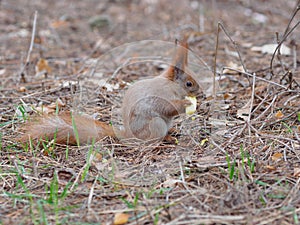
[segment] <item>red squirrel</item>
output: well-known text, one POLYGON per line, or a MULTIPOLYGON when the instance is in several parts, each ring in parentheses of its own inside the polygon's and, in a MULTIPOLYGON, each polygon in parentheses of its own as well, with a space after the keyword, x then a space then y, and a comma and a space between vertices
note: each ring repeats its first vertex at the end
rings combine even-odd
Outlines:
POLYGON ((134 138, 145 141, 155 139, 161 139, 165 137, 172 125, 172 121, 173 117, 185 112, 185 108, 192 103, 184 97, 186 96, 195 96, 199 91, 200 87, 194 78, 195 74, 187 68, 188 56, 188 45, 186 39, 178 44, 176 40, 176 48, 172 63, 162 74, 153 78, 139 81, 135 83, 127 90, 123 99, 122 110, 123 129, 118 129, 108 124, 93 119, 87 116, 83 116, 78 114, 71 114, 71 112, 64 112, 57 115, 42 116, 35 121, 25 124, 24 129, 25 133, 20 139, 21 142, 28 141, 29 138, 36 140, 41 138, 50 140, 55 138, 56 143, 65 144, 81 144, 91 142, 92 139, 99 140, 107 136, 116 137, 121 140, 122 139, 134 138))

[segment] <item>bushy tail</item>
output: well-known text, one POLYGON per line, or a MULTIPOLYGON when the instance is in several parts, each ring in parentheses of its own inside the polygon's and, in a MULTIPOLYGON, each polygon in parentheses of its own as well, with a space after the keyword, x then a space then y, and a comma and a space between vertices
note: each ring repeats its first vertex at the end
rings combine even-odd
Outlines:
POLYGON ((55 142, 61 144, 72 144, 70 145, 91 143, 94 138, 96 142, 97 141, 107 136, 115 137, 115 135, 113 127, 103 122, 97 121, 90 117, 77 114, 71 114, 71 112, 65 112, 58 115, 43 116, 36 119, 26 124, 22 129, 25 133, 17 140, 21 142, 26 142, 30 140, 30 139, 35 140, 43 139, 44 140, 50 140, 55 139, 55 142))

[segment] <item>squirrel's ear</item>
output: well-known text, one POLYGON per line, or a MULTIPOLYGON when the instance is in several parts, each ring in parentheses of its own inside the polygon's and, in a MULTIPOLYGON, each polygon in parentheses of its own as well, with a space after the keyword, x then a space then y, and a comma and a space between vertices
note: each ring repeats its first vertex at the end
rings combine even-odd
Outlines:
POLYGON ((172 63, 168 69, 165 75, 169 80, 173 80, 175 79, 177 75, 182 73, 182 71, 185 71, 185 67, 187 66, 188 56, 188 51, 187 36, 181 41, 175 40, 176 48, 175 54, 173 58, 172 63))

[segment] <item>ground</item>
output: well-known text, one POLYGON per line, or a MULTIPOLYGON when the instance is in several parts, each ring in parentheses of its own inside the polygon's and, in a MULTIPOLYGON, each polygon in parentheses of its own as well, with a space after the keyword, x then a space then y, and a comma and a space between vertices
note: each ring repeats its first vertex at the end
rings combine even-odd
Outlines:
POLYGON ((0 224, 223 224, 298 224, 300 212, 300 111, 299 35, 300 1, 245 1, 162 1, 154 0, 74 1, 0 0, 0 86, 1 90, 0 107, 1 140, 0 145, 0 224), (197 112, 191 116, 183 115, 175 119, 177 143, 160 143, 152 145, 125 144, 108 137, 92 145, 84 146, 73 146, 59 145, 50 140, 43 145, 23 145, 16 140, 23 134, 22 125, 42 111, 49 113, 71 110, 83 112, 105 122, 115 124, 119 123, 117 111, 121 104, 124 91, 131 82, 159 74, 165 67, 172 54, 174 40, 187 35, 190 48, 190 64, 197 74, 205 96, 199 95, 197 112), (280 51, 274 52, 278 44, 282 45, 280 51), (217 79, 213 85, 214 71, 217 79))

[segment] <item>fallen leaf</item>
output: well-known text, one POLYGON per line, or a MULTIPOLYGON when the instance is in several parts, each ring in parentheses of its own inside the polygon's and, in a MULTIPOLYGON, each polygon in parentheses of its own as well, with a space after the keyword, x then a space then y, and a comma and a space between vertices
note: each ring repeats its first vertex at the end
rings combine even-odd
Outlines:
POLYGON ((238 72, 234 70, 242 71, 240 72, 245 72, 243 66, 241 65, 239 65, 233 62, 229 62, 228 66, 225 66, 230 68, 227 68, 223 69, 222 73, 225 74, 237 74, 238 72))
POLYGON ((237 118, 240 118, 244 120, 245 121, 247 120, 250 112, 251 100, 249 100, 241 109, 237 110, 237 118))
POLYGON ((115 213, 114 219, 114 223, 112 224, 117 225, 122 225, 127 223, 129 218, 129 215, 125 213, 117 213, 116 215, 115 213))
POLYGON ((281 119, 285 116, 284 115, 280 109, 277 113, 276 111, 275 118, 277 119, 281 119))
POLYGON ((20 87, 19 88, 19 92, 26 92, 26 87, 22 86, 20 87))
POLYGON ((269 171, 275 171, 276 170, 275 166, 266 165, 265 168, 266 169, 269 171))
MULTIPOLYGON (((269 54, 273 54, 278 45, 276 44, 265 44, 267 45, 259 46, 255 46, 251 48, 251 51, 253 51, 269 54)), ((291 49, 285 45, 283 43, 280 48, 280 51, 281 55, 290 55, 291 53, 291 49)))
POLYGON ((65 106, 65 102, 64 104, 60 98, 59 98, 55 101, 57 102, 54 102, 47 106, 48 108, 52 109, 56 109, 57 106, 59 108, 65 106))
POLYGON ((270 146, 268 145, 266 145, 260 150, 264 151, 268 150, 270 146))
POLYGON ((106 89, 107 91, 111 92, 115 90, 119 89, 120 85, 118 83, 114 84, 108 83, 110 82, 106 79, 91 79, 90 77, 89 82, 90 82, 106 89))
POLYGON ((176 186, 177 184, 181 182, 181 181, 177 179, 172 179, 170 178, 166 180, 161 184, 162 187, 167 188, 172 188, 176 186))
POLYGON ((275 153, 274 153, 271 158, 273 160, 271 161, 276 161, 283 157, 283 154, 279 152, 275 153))
POLYGON ((42 74, 47 74, 51 73, 52 69, 51 68, 48 64, 48 61, 46 59, 42 58, 40 58, 36 65, 35 69, 36 71, 36 76, 38 76, 42 74))
POLYGON ((293 176, 296 177, 300 177, 300 168, 299 167, 295 167, 294 170, 293 176))
POLYGON ((200 143, 200 146, 202 146, 209 140, 206 138, 204 139, 202 139, 200 143))
POLYGON ((223 96, 224 99, 226 100, 230 100, 234 98, 235 96, 231 94, 226 92, 223 96))
POLYGON ((259 13, 256 13, 256 12, 252 14, 252 18, 255 22, 260 23, 266 23, 268 19, 268 17, 263 14, 259 13))
POLYGON ((66 26, 68 24, 67 21, 63 20, 57 20, 59 21, 55 21, 51 23, 51 27, 56 29, 57 28, 66 26))
POLYGON ((69 87, 73 85, 77 85, 78 83, 78 81, 65 81, 62 83, 62 87, 69 87))

